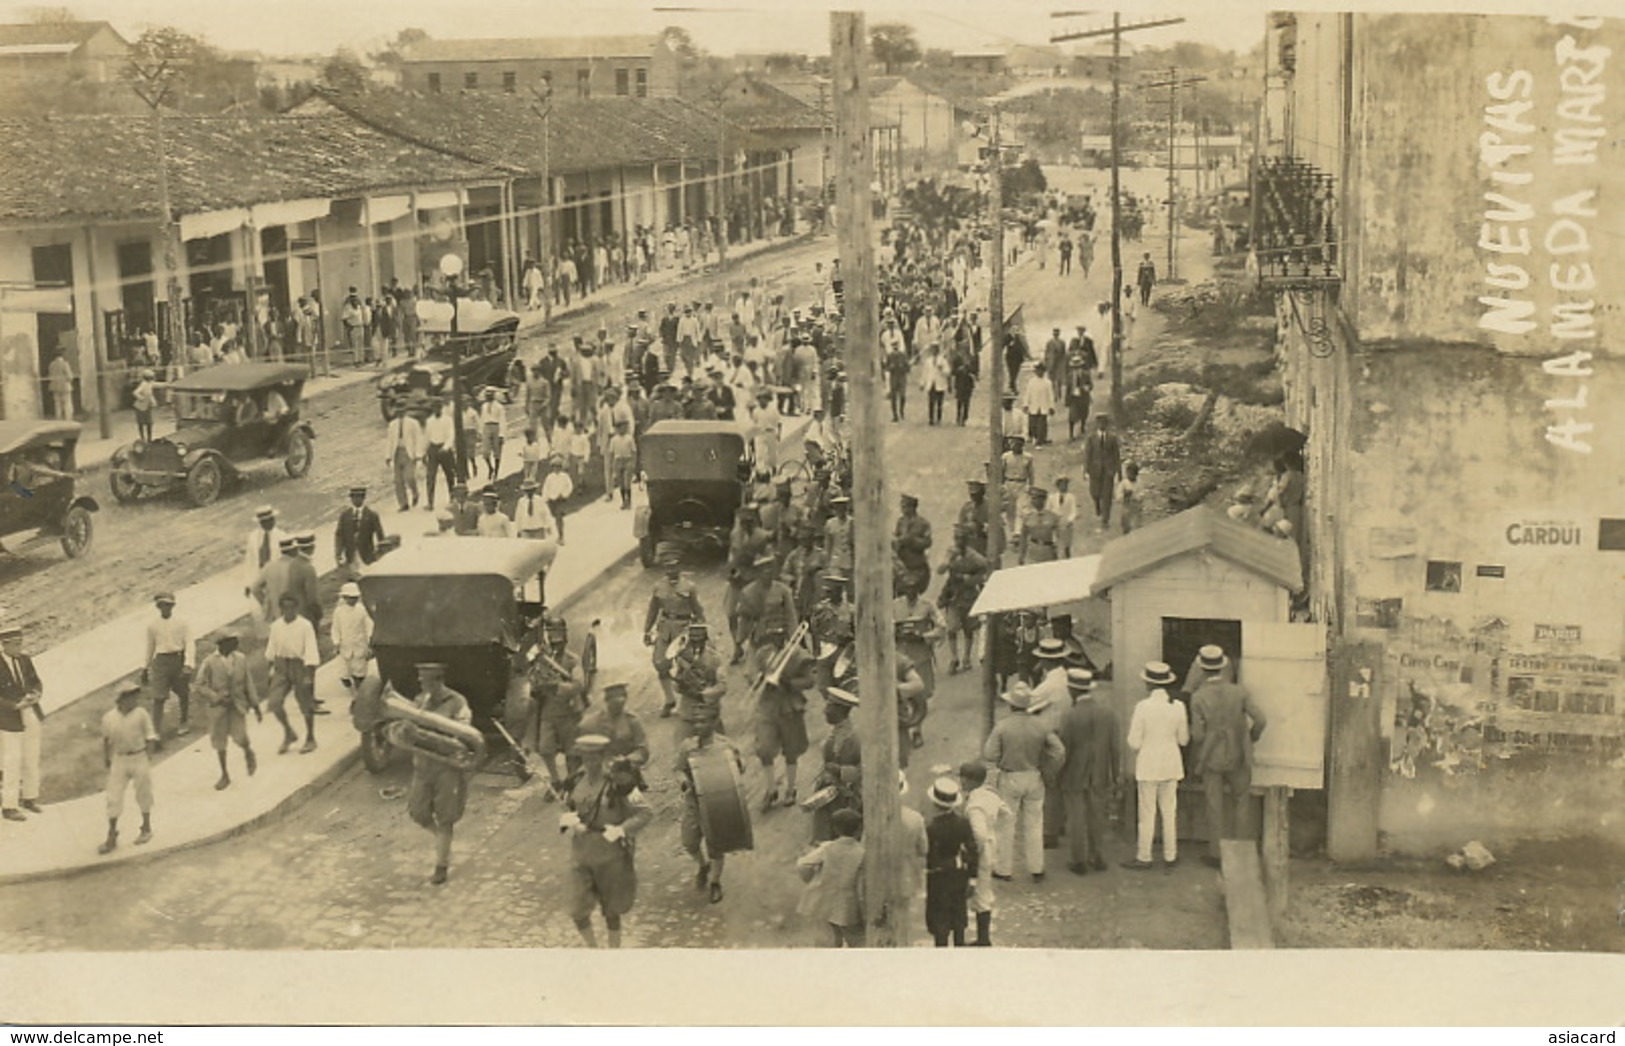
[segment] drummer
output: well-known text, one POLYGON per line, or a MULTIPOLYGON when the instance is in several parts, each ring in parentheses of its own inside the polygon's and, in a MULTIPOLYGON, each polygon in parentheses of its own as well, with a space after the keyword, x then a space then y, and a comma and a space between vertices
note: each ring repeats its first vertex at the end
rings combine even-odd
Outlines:
POLYGON ((688 624, 687 641, 671 660, 671 677, 678 695, 678 707, 681 714, 677 735, 678 741, 690 735, 691 729, 689 710, 697 706, 708 708, 716 724, 716 729, 721 730, 721 704, 727 688, 726 678, 722 674, 720 657, 709 648, 709 628, 704 622, 696 621, 688 624))
MULTIPOLYGON (((431 883, 441 885, 447 881, 454 827, 465 811, 469 773, 445 763, 433 760, 421 753, 414 753, 411 780, 407 796, 407 811, 414 822, 435 834, 436 861, 431 883)), ((471 723, 472 713, 465 697, 445 685, 445 664, 425 662, 416 665, 421 689, 414 704, 419 710, 467 725, 471 723)))
MULTIPOLYGON (((720 903, 723 898, 722 881, 726 851, 717 850, 715 840, 706 837, 700 809, 700 796, 696 781, 695 757, 700 753, 720 748, 732 762, 739 781, 743 774, 743 764, 738 750, 732 741, 716 732, 717 721, 712 709, 706 705, 693 705, 684 710, 691 734, 678 745, 676 768, 684 800, 680 829, 683 848, 696 862, 695 888, 708 891, 710 904, 720 903)), ((740 814, 748 817, 741 803, 740 814)))
POLYGON ((560 831, 571 836, 570 913, 579 934, 588 947, 599 947, 591 918, 595 907, 604 915, 609 948, 621 947, 621 919, 634 905, 637 887, 633 837, 653 820, 650 806, 627 774, 610 770, 606 756, 610 741, 602 735, 582 735, 576 739, 575 751, 582 761, 582 770, 571 779, 566 800, 569 809, 559 817, 560 831))

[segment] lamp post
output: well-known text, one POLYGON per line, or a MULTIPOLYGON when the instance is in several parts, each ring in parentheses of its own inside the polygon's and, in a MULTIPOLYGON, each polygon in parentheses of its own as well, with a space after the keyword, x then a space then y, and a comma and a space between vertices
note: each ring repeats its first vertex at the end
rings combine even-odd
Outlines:
POLYGON ((464 262, 461 256, 453 251, 449 251, 440 258, 439 268, 446 281, 447 292, 451 308, 448 337, 452 353, 452 376, 451 381, 456 468, 459 481, 467 483, 468 473, 463 418, 463 400, 461 366, 462 350, 458 328, 458 281, 464 270, 464 262))

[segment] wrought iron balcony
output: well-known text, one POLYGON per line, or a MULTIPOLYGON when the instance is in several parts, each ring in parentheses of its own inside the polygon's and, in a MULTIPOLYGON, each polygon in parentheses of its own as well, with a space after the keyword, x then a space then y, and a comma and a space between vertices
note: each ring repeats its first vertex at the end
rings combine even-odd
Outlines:
POLYGON ((1260 158, 1254 172, 1253 199, 1255 203, 1252 241, 1262 285, 1269 287, 1303 287, 1333 285, 1341 283, 1338 207, 1335 179, 1311 165, 1293 157, 1260 158))

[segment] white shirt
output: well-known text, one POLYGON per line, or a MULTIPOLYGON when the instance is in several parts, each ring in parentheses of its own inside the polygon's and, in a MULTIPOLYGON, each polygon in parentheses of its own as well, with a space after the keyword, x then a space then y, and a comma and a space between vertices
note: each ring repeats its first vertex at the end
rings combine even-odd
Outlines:
POLYGON ((452 416, 445 413, 437 415, 431 415, 424 424, 424 436, 429 445, 449 446, 454 443, 455 435, 455 423, 452 416))
POLYGON ((1067 668, 1063 665, 1050 670, 1033 690, 1034 702, 1037 703, 1040 698, 1047 698, 1050 703, 1050 709, 1064 709, 1070 705, 1070 692, 1067 685, 1067 668))
POLYGON ((386 449, 386 461, 393 462, 397 449, 404 449, 410 458, 415 460, 423 457, 424 439, 422 426, 408 414, 390 421, 388 431, 386 449))
POLYGON ((928 352, 922 360, 921 387, 924 391, 948 392, 951 385, 951 371, 948 360, 941 352, 933 354, 928 352))
POLYGON ((259 579, 263 566, 275 561, 280 555, 280 542, 289 536, 279 528, 274 527, 268 532, 257 526, 245 538, 244 549, 244 584, 250 587, 259 579), (262 543, 269 536, 269 555, 264 564, 260 562, 262 543))
POLYGON ((147 631, 148 647, 147 659, 149 663, 156 654, 182 654, 184 664, 191 665, 194 661, 189 622, 173 614, 167 619, 158 617, 149 622, 147 631))
POLYGON ((490 513, 481 513, 478 518, 477 533, 479 537, 515 537, 513 521, 500 510, 490 513))
POLYGON ((373 621, 363 604, 359 601, 352 605, 342 598, 334 609, 330 627, 330 638, 341 654, 347 656, 358 656, 370 647, 373 633, 373 621))
POLYGON ((1175 781, 1184 779, 1184 770, 1180 749, 1189 742, 1188 718, 1184 704, 1172 699, 1165 690, 1156 689, 1134 706, 1127 737, 1128 748, 1136 752, 1135 776, 1138 781, 1175 781))
POLYGON ((542 539, 556 539, 556 523, 544 497, 538 492, 538 496, 532 497, 521 496, 516 505, 513 523, 515 531, 522 537, 531 536, 528 532, 540 532, 538 536, 542 539))
POLYGON ((506 420, 506 414, 504 406, 498 400, 492 399, 484 402, 481 407, 479 415, 481 423, 487 425, 504 425, 506 420))
POLYGON ((299 614, 291 622, 279 617, 270 626, 264 656, 269 660, 292 658, 300 660, 307 666, 314 668, 319 664, 318 645, 314 627, 308 619, 299 614))
POLYGON ((1032 380, 1026 383, 1020 398, 1021 407, 1030 415, 1042 415, 1053 414, 1055 409, 1055 401, 1053 389, 1046 375, 1046 380, 1032 380))
POLYGON ((567 471, 562 469, 554 469, 548 473, 542 482, 540 492, 541 497, 546 501, 558 501, 568 499, 574 492, 572 479, 567 471))
POLYGON ((1078 514, 1078 503, 1076 497, 1068 492, 1063 494, 1058 492, 1053 499, 1053 509, 1060 518, 1063 525, 1073 525, 1076 521, 1078 514))

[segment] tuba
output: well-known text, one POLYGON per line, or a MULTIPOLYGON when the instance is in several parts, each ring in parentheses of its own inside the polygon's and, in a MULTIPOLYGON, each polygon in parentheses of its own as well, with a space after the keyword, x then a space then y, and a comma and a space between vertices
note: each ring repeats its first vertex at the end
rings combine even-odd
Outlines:
POLYGON ((486 743, 482 734, 472 726, 420 709, 394 692, 384 699, 385 737, 394 746, 462 771, 472 771, 481 765, 486 757, 486 743))

